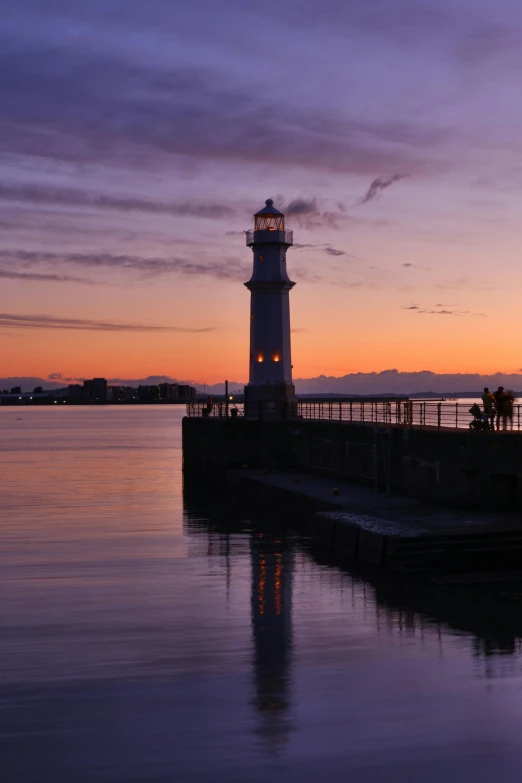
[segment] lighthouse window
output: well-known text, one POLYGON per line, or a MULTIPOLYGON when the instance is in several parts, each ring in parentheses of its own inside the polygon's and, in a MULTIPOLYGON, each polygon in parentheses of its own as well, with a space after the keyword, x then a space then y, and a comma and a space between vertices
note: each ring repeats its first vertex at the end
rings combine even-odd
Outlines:
POLYGON ((259 260, 262 261, 264 261, 264 257, 262 254, 260 257, 259 255, 259 260))
POLYGON ((285 262, 285 258, 284 255, 281 259, 281 262, 283 263, 285 262))
POLYGON ((284 231, 284 215, 261 214, 263 215, 256 215, 255 220, 255 230, 284 231))
POLYGON ((257 357, 257 361, 258 363, 262 363, 264 359, 263 360, 263 356, 260 352, 257 357))
POLYGON ((274 349, 273 354, 273 360, 274 362, 278 362, 280 361, 280 357, 279 352, 277 349, 274 349))

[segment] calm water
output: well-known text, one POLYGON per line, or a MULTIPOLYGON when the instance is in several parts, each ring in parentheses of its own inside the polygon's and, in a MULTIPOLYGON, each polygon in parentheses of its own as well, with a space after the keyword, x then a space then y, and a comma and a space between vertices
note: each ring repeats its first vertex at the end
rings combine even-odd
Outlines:
POLYGON ((0 609, 0 726, 2 783, 226 781, 476 781, 514 781, 522 777, 522 600, 511 587, 478 591, 450 588, 425 593, 413 587, 371 583, 330 565, 318 564, 298 535, 272 529, 270 518, 223 510, 209 512, 202 497, 183 502, 180 426, 182 409, 162 406, 131 408, 0 409, 1 476, 0 609))

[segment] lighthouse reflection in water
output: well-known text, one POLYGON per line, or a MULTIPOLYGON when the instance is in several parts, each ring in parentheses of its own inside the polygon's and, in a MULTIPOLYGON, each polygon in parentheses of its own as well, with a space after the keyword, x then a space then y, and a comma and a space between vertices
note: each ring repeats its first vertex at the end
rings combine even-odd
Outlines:
POLYGON ((252 629, 254 642, 253 661, 255 692, 254 702, 259 716, 259 735, 274 748, 283 743, 290 729, 288 710, 290 703, 290 672, 292 653, 292 592, 293 558, 292 550, 286 545, 283 537, 264 532, 256 532, 251 538, 252 585, 251 596, 252 629))

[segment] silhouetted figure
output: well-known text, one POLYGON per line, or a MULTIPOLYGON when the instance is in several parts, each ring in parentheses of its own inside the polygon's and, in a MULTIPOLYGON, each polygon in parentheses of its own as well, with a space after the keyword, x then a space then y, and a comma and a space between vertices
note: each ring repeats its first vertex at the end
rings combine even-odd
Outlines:
POLYGON ((513 412, 515 399, 512 390, 506 390, 504 397, 504 403, 503 425, 503 429, 513 429, 513 412))
POLYGON ((500 430, 501 419, 504 421, 504 428, 505 426, 505 417, 506 401, 506 397, 503 386, 499 386, 497 390, 494 394, 495 401, 496 419, 496 427, 497 431, 500 430))
POLYGON ((490 392, 488 387, 484 387, 484 392, 481 398, 483 404, 484 414, 487 418, 488 424, 488 428, 492 430, 494 429, 495 410, 495 399, 494 395, 490 392))
POLYGON ((207 399, 207 403, 205 407, 203 408, 202 413, 203 413, 203 417, 208 417, 211 415, 213 408, 213 404, 212 397, 209 395, 207 399))

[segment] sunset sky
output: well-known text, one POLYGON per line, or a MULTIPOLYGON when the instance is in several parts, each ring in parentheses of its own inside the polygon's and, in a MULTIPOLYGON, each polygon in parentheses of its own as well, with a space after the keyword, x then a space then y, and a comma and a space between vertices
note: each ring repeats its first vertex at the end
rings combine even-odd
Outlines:
POLYGON ((208 383, 229 379, 247 381, 249 293, 242 284, 250 276, 251 256, 242 231, 253 226, 252 214, 270 197, 287 215, 296 245, 288 254, 288 271, 297 284, 291 295, 294 379, 396 368, 402 371, 516 373, 520 371, 522 202, 522 6, 514 0, 337 0, 277 2, 132 0, 4 0, 1 25, 0 216, 0 376, 140 378, 155 374, 208 383))

